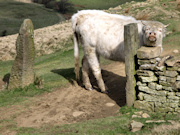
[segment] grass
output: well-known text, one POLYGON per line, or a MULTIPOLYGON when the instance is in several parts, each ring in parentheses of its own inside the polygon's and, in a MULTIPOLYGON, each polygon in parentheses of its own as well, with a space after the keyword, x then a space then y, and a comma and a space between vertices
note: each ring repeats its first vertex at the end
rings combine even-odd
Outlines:
POLYGON ((24 19, 28 18, 32 20, 34 25, 35 29, 44 27, 52 25, 60 22, 61 21, 65 20, 61 15, 54 11, 46 8, 41 5, 32 3, 33 4, 27 3, 23 3, 11 0, 0 0, 0 35, 1 37, 4 31, 5 33, 3 34, 8 35, 18 33, 20 25, 21 25, 24 19))
MULTIPOLYGON (((41 94, 45 92, 49 92, 57 88, 66 87, 73 83, 75 79, 74 68, 74 62, 73 49, 64 52, 60 51, 52 54, 41 56, 37 58, 36 57, 34 69, 36 76, 40 77, 43 81, 43 88, 41 89, 37 88, 33 85, 29 85, 31 86, 24 88, 26 89, 18 89, 11 91, 3 90, 5 91, 0 92, 0 107, 2 106, 11 105, 14 103, 18 103, 28 99, 28 97, 30 97, 41 94)), ((0 78, 3 78, 10 73, 13 62, 11 61, 0 61, 0 78)), ((110 62, 109 60, 101 59, 101 64, 109 64, 110 62)), ((82 58, 83 53, 81 48, 80 51, 80 55, 82 58)))
MULTIPOLYGON (((120 111, 123 115, 120 114, 120 116, 103 118, 102 119, 90 120, 83 122, 72 124, 68 124, 60 126, 45 125, 44 127, 40 128, 29 128, 23 127, 15 130, 18 132, 18 135, 22 135, 27 134, 27 135, 31 134, 36 135, 36 134, 41 135, 55 135, 59 134, 64 135, 76 135, 74 134, 80 135, 84 134, 85 135, 112 135, 121 134, 132 135, 137 134, 139 135, 150 134, 154 132, 153 129, 158 126, 162 125, 163 124, 161 123, 145 123, 146 120, 157 120, 161 119, 166 121, 163 125, 166 125, 170 123, 166 122, 169 120, 175 120, 175 121, 180 117, 176 114, 171 114, 171 115, 159 113, 149 113, 150 117, 151 118, 144 119, 146 118, 136 118, 132 119, 131 117, 134 112, 140 111, 138 110, 133 108, 129 108, 125 106, 123 107, 122 107, 120 111), (130 130, 130 124, 132 120, 134 120, 140 122, 144 124, 144 126, 141 131, 139 131, 136 133, 132 133, 130 130)), ((174 133, 174 135, 178 135, 180 131, 180 129, 172 130, 169 129, 169 131, 162 131, 167 134, 172 133, 174 133)), ((160 135, 160 132, 156 132, 157 135, 160 135)))
MULTIPOLYGON (((176 121, 179 120, 179 116, 175 114, 153 113, 148 113, 151 117, 147 119, 141 118, 136 118, 132 119, 144 123, 143 129, 139 132, 135 133, 130 132, 130 125, 132 118, 131 117, 134 112, 139 110, 132 108, 122 107, 120 111, 120 116, 113 117, 109 117, 101 119, 91 120, 73 124, 52 126, 54 125, 46 125, 42 127, 38 128, 32 128, 24 127, 18 128, 12 117, 11 119, 0 120, 0 130, 4 128, 2 125, 7 124, 6 128, 12 131, 16 131, 18 135, 55 135, 59 134, 66 135, 82 134, 95 135, 106 134, 104 135, 125 134, 129 135, 138 134, 142 135, 147 134, 155 134, 159 135, 164 134, 170 134, 179 135, 180 129, 168 130, 170 131, 163 130, 158 132, 153 130, 156 127, 162 125, 168 125, 168 120, 172 120, 176 121), (167 121, 163 124, 148 123, 150 124, 145 123, 146 120, 161 120, 159 119, 167 121)), ((65 87, 69 86, 69 84, 73 83, 74 77, 74 71, 73 49, 66 51, 61 51, 48 55, 46 55, 36 58, 35 63, 35 71, 37 76, 43 79, 43 84, 44 88, 41 89, 37 88, 33 85, 31 85, 23 89, 18 89, 11 91, 4 91, 0 92, 0 107, 5 106, 16 104, 26 101, 31 97, 50 91, 56 88, 65 87)), ((173 33, 164 38, 164 44, 163 46, 164 50, 175 49, 179 49, 180 41, 180 32, 179 21, 169 20, 159 20, 166 24, 170 23, 172 24, 168 27, 168 31, 173 31, 173 33)), ((9 61, 4 62, 0 61, 0 78, 9 73, 13 62, 9 61)), ((103 0, 100 0, 95 3, 92 1, 85 7, 90 8, 95 8, 100 9, 100 1, 103 5, 103 0)), ((77 4, 86 5, 86 1, 80 1, 76 0, 77 4)), ((102 64, 110 63, 108 61, 102 60, 102 64)), ((0 2, 0 11, 3 9, 3 8, 0 2)), ((106 5, 105 3, 108 2, 104 0, 104 1, 104 9, 106 5)), ((51 12, 53 11, 47 9, 43 9, 51 12)), ((15 20, 13 25, 17 23, 15 20)), ((0 12, 0 17, 1 17, 2 12, 0 12)), ((42 8, 42 6, 36 5, 42 8)), ((73 46, 71 44, 67 46, 73 46)), ((82 49, 80 53, 82 55, 82 49)), ((3 1, 6 2, 11 2, 9 1, 3 1)), ((114 4, 111 0, 110 1, 114 4)))
MULTIPOLYGON (((90 9, 100 9, 98 10, 109 9, 111 7, 115 7, 124 3, 132 1, 133 0, 97 0, 99 1, 95 0, 82 0, 84 1, 80 0, 70 0, 70 2, 72 2, 75 6, 75 11, 76 9, 75 13, 77 10, 90 9)), ((143 0, 134 0, 137 1, 145 1, 143 0)))

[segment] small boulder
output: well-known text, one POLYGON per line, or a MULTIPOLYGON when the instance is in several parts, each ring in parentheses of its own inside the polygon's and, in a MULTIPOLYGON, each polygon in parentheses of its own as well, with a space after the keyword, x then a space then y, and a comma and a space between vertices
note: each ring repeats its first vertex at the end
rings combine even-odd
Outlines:
POLYGON ((143 124, 140 122, 132 121, 130 127, 131 125, 131 132, 133 132, 140 131, 144 125, 145 124, 143 124))
POLYGON ((161 47, 143 47, 145 46, 141 47, 141 48, 137 50, 137 57, 140 59, 148 59, 155 58, 161 55, 161 47))

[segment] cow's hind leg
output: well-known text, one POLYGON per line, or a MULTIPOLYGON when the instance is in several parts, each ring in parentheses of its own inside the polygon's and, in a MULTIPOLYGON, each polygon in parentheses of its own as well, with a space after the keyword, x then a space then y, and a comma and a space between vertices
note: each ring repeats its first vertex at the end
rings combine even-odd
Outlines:
POLYGON ((92 86, 90 82, 89 75, 89 65, 87 60, 85 56, 84 56, 82 60, 82 76, 83 84, 87 90, 93 90, 92 86))
POLYGON ((89 49, 85 50, 86 57, 90 67, 91 68, 94 75, 97 81, 98 85, 99 89, 100 87, 101 92, 106 93, 108 93, 107 87, 106 87, 102 78, 100 65, 99 62, 98 57, 96 53, 95 48, 87 48, 89 49))

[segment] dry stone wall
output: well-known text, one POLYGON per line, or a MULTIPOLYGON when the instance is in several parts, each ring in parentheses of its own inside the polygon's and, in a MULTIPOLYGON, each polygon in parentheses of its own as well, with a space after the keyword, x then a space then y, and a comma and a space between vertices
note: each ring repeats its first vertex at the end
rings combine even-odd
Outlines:
POLYGON ((174 56, 172 57, 168 56, 164 57, 160 57, 161 52, 159 47, 141 47, 137 52, 137 60, 138 68, 136 71, 137 90, 136 91, 137 99, 134 103, 134 107, 137 108, 146 110, 150 111, 161 112, 180 112, 180 61, 180 57, 178 56, 174 56))

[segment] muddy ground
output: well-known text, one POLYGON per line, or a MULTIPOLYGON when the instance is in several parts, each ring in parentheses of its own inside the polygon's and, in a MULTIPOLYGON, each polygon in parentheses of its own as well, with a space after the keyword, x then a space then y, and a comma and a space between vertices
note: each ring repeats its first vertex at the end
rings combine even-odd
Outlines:
MULTIPOLYGON (((9 119, 13 117, 14 121, 18 127, 40 127, 46 124, 55 125, 59 125, 79 122, 91 119, 102 118, 104 117, 118 115, 121 106, 125 105, 125 85, 126 81, 124 65, 125 64, 117 62, 113 62, 108 65, 102 66, 103 71, 102 72, 104 80, 110 91, 109 95, 98 92, 98 88, 92 91, 86 91, 83 87, 76 85, 72 85, 66 88, 57 89, 50 93, 46 93, 42 95, 34 97, 25 103, 0 108, 0 120, 9 119)), ((4 129, 0 133, 8 133, 5 125, 4 129)), ((96 81, 92 78, 95 89, 97 86, 96 81)))

